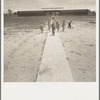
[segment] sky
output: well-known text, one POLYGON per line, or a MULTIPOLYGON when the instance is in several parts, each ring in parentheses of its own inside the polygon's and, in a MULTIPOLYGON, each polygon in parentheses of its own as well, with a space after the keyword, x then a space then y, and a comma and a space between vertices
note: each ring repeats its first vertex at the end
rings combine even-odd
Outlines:
POLYGON ((28 11, 32 10, 30 11, 36 10, 40 10, 42 8, 58 7, 64 7, 64 9, 85 9, 96 10, 96 0, 4 0, 4 12, 5 12, 9 11, 7 10, 10 9, 14 12, 19 11, 28 11))

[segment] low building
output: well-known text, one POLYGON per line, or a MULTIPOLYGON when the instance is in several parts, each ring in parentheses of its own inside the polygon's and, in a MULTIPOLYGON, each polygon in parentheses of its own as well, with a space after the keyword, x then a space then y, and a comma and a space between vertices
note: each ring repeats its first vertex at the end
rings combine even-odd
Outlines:
POLYGON ((33 11, 18 11, 17 13, 19 17, 24 16, 43 16, 56 15, 89 15, 90 11, 91 10, 85 9, 80 9, 78 10, 47 10, 33 11))

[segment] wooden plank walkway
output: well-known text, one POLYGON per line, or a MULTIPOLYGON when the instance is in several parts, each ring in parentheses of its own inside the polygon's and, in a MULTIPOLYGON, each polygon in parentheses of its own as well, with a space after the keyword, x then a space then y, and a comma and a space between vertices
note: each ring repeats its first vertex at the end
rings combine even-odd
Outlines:
POLYGON ((62 44, 61 41, 59 34, 60 33, 56 33, 55 36, 52 36, 51 33, 48 33, 48 34, 45 46, 43 55, 41 63, 38 74, 37 78, 37 82, 72 82, 73 80, 73 79, 70 68, 68 62, 66 58, 65 52, 62 44))

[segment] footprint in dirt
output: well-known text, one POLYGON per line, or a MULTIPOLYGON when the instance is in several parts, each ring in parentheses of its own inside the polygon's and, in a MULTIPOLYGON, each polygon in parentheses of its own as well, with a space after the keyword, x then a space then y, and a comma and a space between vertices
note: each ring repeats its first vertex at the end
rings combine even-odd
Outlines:
POLYGON ((86 73, 84 70, 83 73, 86 73))
POLYGON ((74 51, 71 51, 69 52, 74 53, 74 51))
POLYGON ((67 57, 66 58, 69 62, 69 58, 67 57))
POLYGON ((84 76, 83 79, 86 79, 84 76))
POLYGON ((86 44, 86 46, 95 46, 92 44, 86 44))
POLYGON ((81 56, 81 54, 79 53, 75 53, 77 54, 81 56))

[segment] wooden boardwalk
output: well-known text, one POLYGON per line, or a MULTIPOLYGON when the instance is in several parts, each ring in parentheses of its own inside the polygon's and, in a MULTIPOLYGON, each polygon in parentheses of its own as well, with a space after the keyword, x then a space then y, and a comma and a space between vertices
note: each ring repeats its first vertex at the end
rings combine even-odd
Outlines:
POLYGON ((45 46, 43 55, 41 63, 38 74, 37 78, 37 82, 72 82, 73 80, 73 79, 70 68, 68 62, 66 58, 65 52, 62 44, 61 41, 59 34, 60 33, 56 33, 55 36, 52 36, 51 33, 48 33, 48 34, 45 46))

